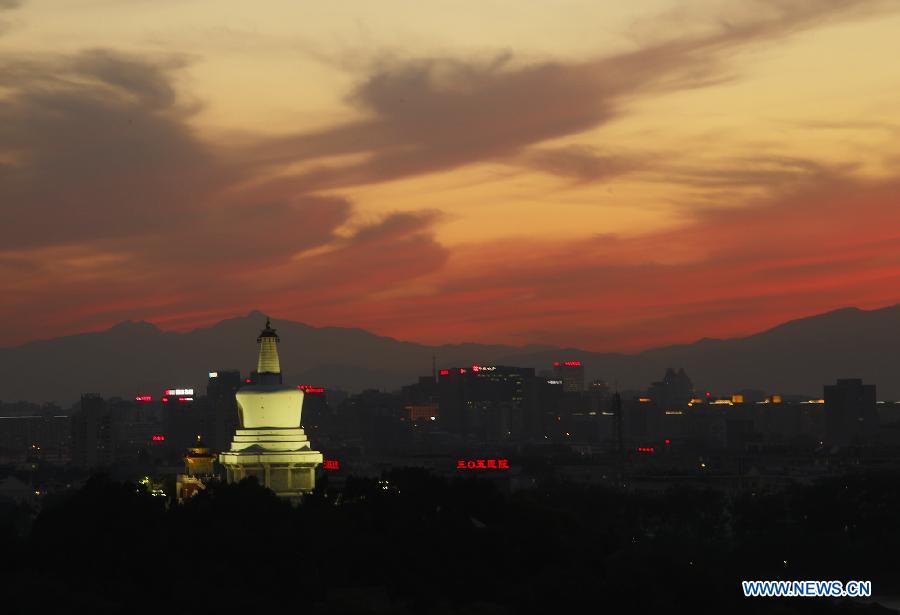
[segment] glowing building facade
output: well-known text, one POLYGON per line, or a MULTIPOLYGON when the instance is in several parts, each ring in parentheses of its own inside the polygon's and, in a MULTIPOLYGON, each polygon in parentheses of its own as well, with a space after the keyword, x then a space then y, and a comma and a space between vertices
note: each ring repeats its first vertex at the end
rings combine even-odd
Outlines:
POLYGON ((280 341, 267 318, 266 326, 257 339, 259 351, 255 383, 239 389, 236 394, 240 425, 228 451, 220 454, 219 459, 226 470, 226 480, 230 483, 252 476, 281 497, 296 497, 315 487, 315 469, 323 460, 322 453, 313 450, 301 424, 301 420, 304 392, 296 387, 283 385, 277 346, 280 341))
POLYGON ((202 440, 201 436, 197 434, 195 443, 189 449, 184 458, 185 464, 185 473, 176 476, 176 495, 178 502, 182 502, 192 497, 201 490, 205 489, 207 482, 215 478, 214 464, 215 456, 202 440))

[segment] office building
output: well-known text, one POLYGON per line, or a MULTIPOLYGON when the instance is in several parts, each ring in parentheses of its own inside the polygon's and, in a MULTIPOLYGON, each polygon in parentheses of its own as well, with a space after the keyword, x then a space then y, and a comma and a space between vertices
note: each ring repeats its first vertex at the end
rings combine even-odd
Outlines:
POLYGON ((836 384, 824 386, 824 406, 826 430, 826 438, 829 444, 841 446, 866 444, 876 435, 878 422, 876 410, 876 385, 864 385, 861 379, 838 379, 836 384))
POLYGON ((503 366, 474 365, 440 370, 438 386, 439 396, 439 418, 444 429, 465 438, 485 442, 512 440, 524 438, 529 425, 535 422, 537 410, 537 390, 534 369, 503 366))
POLYGON ((567 360, 554 362, 553 367, 554 378, 562 381, 563 390, 568 393, 579 393, 584 391, 585 387, 585 381, 584 366, 581 360, 567 360))

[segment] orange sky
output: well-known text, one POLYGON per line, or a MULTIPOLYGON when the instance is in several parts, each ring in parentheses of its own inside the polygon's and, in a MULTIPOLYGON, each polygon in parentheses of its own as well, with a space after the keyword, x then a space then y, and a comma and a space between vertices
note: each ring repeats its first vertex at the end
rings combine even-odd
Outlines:
POLYGON ((900 302, 900 145, 900 0, 583 1, 371 1, 250 3, 219 0, 0 0, 0 277, 0 346, 106 327, 125 319, 146 319, 166 329, 188 329, 256 309, 312 324, 362 327, 379 334, 428 343, 469 341, 555 344, 597 350, 624 350, 749 333, 798 317, 850 305, 871 308, 900 302))

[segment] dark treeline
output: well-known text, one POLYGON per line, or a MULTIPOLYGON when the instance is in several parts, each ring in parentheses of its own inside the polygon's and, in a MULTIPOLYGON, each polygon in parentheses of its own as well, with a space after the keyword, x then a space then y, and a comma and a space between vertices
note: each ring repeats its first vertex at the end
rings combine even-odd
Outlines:
POLYGON ((137 486, 95 476, 77 493, 48 502, 23 538, 13 507, 0 510, 4 613, 227 613, 231 612, 314 613, 571 613, 575 612, 618 613, 889 613, 885 608, 842 600, 743 598, 740 579, 871 579, 875 595, 900 594, 899 476, 869 474, 771 493, 730 497, 713 491, 675 490, 652 494, 555 484, 506 496, 488 481, 473 479, 446 481, 416 469, 395 470, 381 480, 349 479, 339 495, 323 484, 296 508, 249 480, 237 485, 214 485, 184 505, 169 507, 137 486))

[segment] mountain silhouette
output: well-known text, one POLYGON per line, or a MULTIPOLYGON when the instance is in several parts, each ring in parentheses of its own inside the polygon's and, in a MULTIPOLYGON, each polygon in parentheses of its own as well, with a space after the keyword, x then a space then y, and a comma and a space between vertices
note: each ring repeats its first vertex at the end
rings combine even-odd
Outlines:
MULTIPOLYGON (((698 389, 725 395, 743 389, 758 389, 769 392, 821 395, 822 385, 841 377, 859 377, 878 385, 879 399, 900 398, 897 368, 900 363, 900 305, 876 310, 847 308, 788 322, 758 334, 726 340, 710 339, 631 354, 594 352, 578 349, 534 345, 522 347, 471 343, 433 346, 401 341, 354 328, 316 327, 288 320, 272 319, 282 341, 279 348, 286 382, 304 383, 356 391, 366 388, 394 389, 431 373, 432 356, 436 356, 438 368, 490 363, 550 369, 554 360, 583 360, 587 378, 618 382, 619 389, 643 389, 662 376, 666 367, 684 367, 698 389)), ((108 396, 158 395, 165 387, 192 387, 204 391, 208 371, 239 369, 245 375, 255 367, 257 334, 266 321, 263 314, 257 311, 185 333, 166 332, 149 323, 126 321, 104 331, 30 342, 17 347, 0 349, 0 400, 71 403, 86 391, 108 396)))

